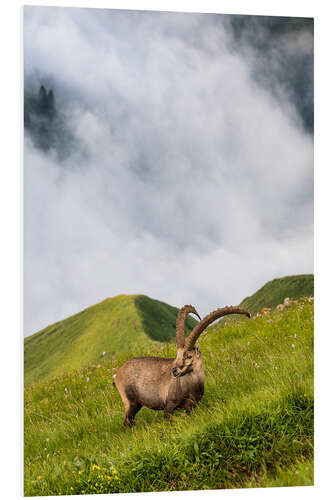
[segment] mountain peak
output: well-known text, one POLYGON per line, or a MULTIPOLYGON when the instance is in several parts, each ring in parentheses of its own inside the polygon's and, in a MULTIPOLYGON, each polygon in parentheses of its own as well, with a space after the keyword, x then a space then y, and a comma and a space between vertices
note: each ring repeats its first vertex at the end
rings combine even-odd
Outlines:
MULTIPOLYGON (((103 360, 110 359, 117 354, 132 357, 140 355, 143 349, 175 338, 175 326, 179 309, 163 302, 155 300, 143 295, 129 295, 121 294, 114 297, 108 298, 44 329, 26 338, 24 344, 25 382, 28 383, 47 378, 68 371, 90 365, 97 364, 103 360)), ((194 318, 189 317, 186 326, 186 335, 197 323, 194 318)))

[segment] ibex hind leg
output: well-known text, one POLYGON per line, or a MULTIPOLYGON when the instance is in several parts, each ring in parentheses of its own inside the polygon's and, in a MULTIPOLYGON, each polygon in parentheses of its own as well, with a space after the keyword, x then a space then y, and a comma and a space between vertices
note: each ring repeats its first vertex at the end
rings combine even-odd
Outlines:
POLYGON ((142 405, 139 403, 130 400, 130 399, 126 393, 126 390, 124 390, 121 384, 119 384, 115 383, 116 386, 119 392, 124 405, 125 411, 124 425, 128 427, 132 426, 134 422, 134 418, 137 412, 141 409, 142 405))
POLYGON ((126 409, 124 423, 124 425, 128 427, 132 427, 134 423, 134 419, 136 414, 142 407, 143 406, 139 403, 129 403, 128 409, 127 407, 126 409))

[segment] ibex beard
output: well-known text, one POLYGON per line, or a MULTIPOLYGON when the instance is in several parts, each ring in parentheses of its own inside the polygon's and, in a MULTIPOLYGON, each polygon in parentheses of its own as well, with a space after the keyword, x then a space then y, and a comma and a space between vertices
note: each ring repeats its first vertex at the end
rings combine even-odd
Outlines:
POLYGON ((193 306, 185 305, 178 313, 176 328, 177 353, 176 358, 140 357, 131 359, 119 368, 114 376, 114 383, 119 392, 125 407, 125 413, 124 426, 133 426, 136 413, 144 406, 154 410, 164 410, 164 416, 168 419, 175 409, 184 409, 187 413, 202 398, 204 391, 204 371, 201 352, 195 344, 201 334, 208 325, 220 317, 230 314, 242 314, 251 317, 247 311, 239 307, 226 307, 218 309, 205 316, 202 320, 193 306), (193 329, 185 341, 185 324, 186 318, 189 313, 195 314, 199 317, 200 321, 193 329))

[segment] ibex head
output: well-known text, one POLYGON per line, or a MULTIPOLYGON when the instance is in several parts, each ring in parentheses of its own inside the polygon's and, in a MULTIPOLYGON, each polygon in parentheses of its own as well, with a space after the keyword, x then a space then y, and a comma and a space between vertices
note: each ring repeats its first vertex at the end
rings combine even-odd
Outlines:
POLYGON ((195 314, 201 321, 201 319, 195 308, 191 305, 185 305, 179 311, 176 323, 176 332, 177 354, 172 367, 172 375, 175 377, 180 377, 192 371, 201 363, 201 354, 198 348, 189 350, 186 345, 185 338, 185 324, 187 316, 191 313, 195 314))
POLYGON ((202 367, 202 358, 201 353, 199 350, 199 346, 196 346, 195 349, 188 350, 186 347, 182 348, 181 347, 177 350, 177 354, 172 371, 173 376, 177 377, 182 376, 186 374, 196 370, 202 367))
POLYGON ((177 355, 172 368, 172 374, 177 378, 197 369, 202 366, 201 354, 199 350, 199 346, 195 347, 195 343, 201 334, 212 322, 221 317, 230 314, 244 314, 250 317, 250 314, 242 308, 232 306, 220 308, 212 312, 203 318, 202 320, 194 307, 190 305, 185 305, 179 312, 176 324, 177 355), (201 321, 196 325, 186 340, 184 332, 186 318, 189 313, 193 313, 197 315, 201 321))

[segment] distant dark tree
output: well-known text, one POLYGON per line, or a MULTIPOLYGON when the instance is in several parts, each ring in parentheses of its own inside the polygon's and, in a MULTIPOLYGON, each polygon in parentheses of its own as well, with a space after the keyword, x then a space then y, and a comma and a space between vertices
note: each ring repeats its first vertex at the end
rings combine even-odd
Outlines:
POLYGON ((78 150, 78 145, 70 129, 66 123, 66 115, 56 105, 56 101, 53 89, 48 89, 42 84, 37 92, 36 89, 26 88, 24 98, 24 122, 25 132, 30 136, 35 146, 45 152, 52 150, 56 152, 57 156, 61 160, 65 158, 74 150, 78 150))
POLYGON ((24 106, 24 126, 31 134, 37 147, 45 151, 47 151, 55 145, 57 130, 56 124, 54 122, 56 117, 55 100, 53 90, 51 89, 47 92, 46 88, 41 84, 38 94, 26 96, 24 106))
POLYGON ((52 119, 54 118, 55 114, 55 107, 53 90, 51 89, 48 94, 43 84, 41 85, 38 96, 38 105, 40 114, 41 114, 52 119))

